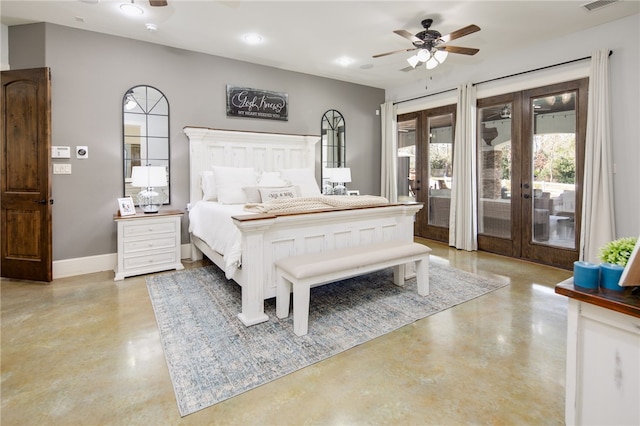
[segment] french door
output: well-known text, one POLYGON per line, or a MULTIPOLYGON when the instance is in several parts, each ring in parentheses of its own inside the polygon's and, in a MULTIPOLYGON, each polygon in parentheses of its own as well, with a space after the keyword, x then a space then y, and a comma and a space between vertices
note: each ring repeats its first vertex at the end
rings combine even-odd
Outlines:
POLYGON ((478 100, 478 245, 480 249, 566 268, 571 268, 574 261, 578 259, 581 209, 588 79, 582 79, 484 99, 478 100))
POLYGON ((424 207, 417 213, 415 225, 415 235, 422 237, 448 242, 454 146, 455 112, 455 104, 398 116, 398 191, 399 201, 415 201, 423 203, 424 207))

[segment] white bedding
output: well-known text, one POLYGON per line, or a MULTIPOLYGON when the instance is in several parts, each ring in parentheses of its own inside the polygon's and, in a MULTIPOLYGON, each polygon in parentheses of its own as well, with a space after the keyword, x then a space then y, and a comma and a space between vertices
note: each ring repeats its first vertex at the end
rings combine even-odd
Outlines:
POLYGON ((223 256, 225 263, 225 275, 227 279, 232 279, 236 271, 241 266, 241 236, 240 232, 231 219, 232 216, 246 215, 251 213, 244 210, 244 204, 236 204, 224 205, 217 202, 200 200, 193 205, 189 213, 189 232, 201 239, 214 250, 223 256))

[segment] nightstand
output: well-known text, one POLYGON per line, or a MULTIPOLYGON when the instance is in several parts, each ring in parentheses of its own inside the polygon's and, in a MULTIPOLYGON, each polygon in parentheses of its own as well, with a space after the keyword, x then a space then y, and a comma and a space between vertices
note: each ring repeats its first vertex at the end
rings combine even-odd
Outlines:
POLYGON ((125 216, 114 215, 114 220, 117 224, 117 262, 114 281, 125 279, 125 277, 163 271, 173 269, 180 270, 185 268, 180 262, 181 256, 181 219, 183 212, 176 210, 161 210, 160 212, 152 214, 137 213, 136 215, 125 216))

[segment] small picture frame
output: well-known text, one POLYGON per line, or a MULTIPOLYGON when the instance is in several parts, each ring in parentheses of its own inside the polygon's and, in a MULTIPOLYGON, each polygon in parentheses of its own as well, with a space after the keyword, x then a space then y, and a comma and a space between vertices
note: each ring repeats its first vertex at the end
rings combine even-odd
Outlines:
POLYGON ((347 195, 350 196, 356 196, 360 195, 359 190, 347 190, 347 195))
POLYGON ((135 215, 136 213, 135 206, 133 200, 131 196, 128 197, 120 198, 118 198, 119 211, 120 215, 120 216, 124 216, 135 215))

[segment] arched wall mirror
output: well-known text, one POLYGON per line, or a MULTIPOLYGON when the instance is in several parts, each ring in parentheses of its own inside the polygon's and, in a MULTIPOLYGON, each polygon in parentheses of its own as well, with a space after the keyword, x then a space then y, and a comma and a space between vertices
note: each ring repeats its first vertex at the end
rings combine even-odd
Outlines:
POLYGON ((133 87, 126 92, 123 98, 123 138, 124 160, 124 196, 132 196, 136 205, 140 205, 139 193, 152 188, 161 195, 155 200, 161 204, 169 204, 170 200, 169 179, 170 174, 169 161, 169 104, 163 93, 157 89, 150 86, 141 85, 133 87), (164 176, 158 176, 158 167, 162 167, 165 171, 164 176), (142 180, 133 178, 141 175, 152 182, 142 180), (143 169, 139 167, 151 167, 151 169, 143 169))
POLYGON ((330 169, 346 167, 346 136, 345 121, 343 116, 338 110, 329 110, 322 116, 321 129, 322 144, 321 148, 322 182, 323 193, 329 193, 332 186, 330 169))

